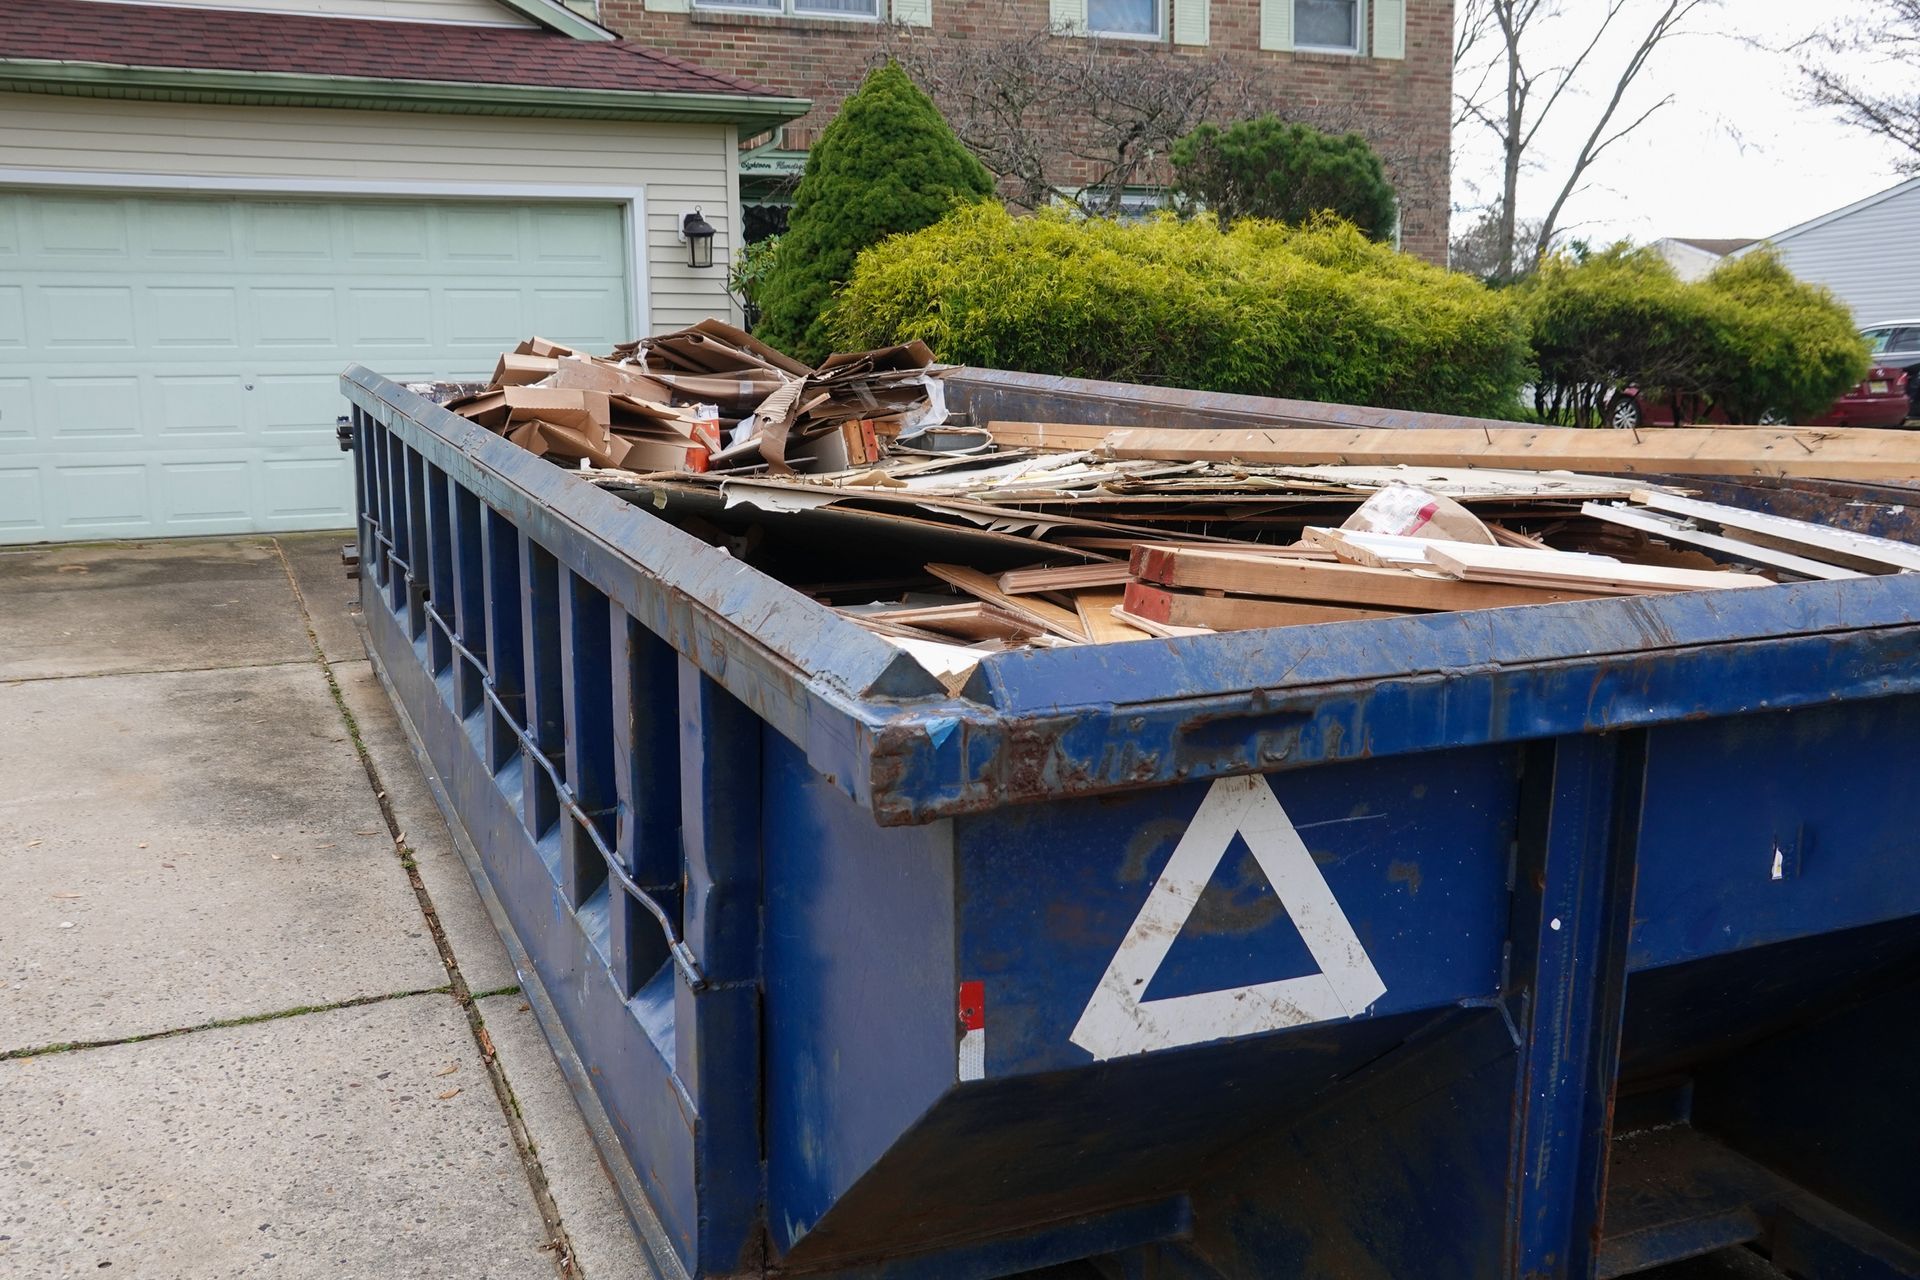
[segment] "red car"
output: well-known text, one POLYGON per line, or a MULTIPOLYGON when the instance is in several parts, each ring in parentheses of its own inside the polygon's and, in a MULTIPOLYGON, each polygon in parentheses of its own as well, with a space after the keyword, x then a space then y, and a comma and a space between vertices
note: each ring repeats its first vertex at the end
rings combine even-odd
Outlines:
MULTIPOLYGON (((1910 406, 1907 371, 1877 366, 1870 370, 1866 379, 1842 396, 1826 413, 1802 425, 1877 428, 1900 428, 1906 421, 1910 406)), ((1643 398, 1637 387, 1628 387, 1616 396, 1608 412, 1609 425, 1623 430, 1643 425, 1658 426, 1676 425, 1672 402, 1663 398, 1643 398)), ((1725 411, 1716 405, 1703 414, 1686 414, 1687 422, 1730 423, 1725 411)), ((1760 426, 1786 425, 1786 419, 1775 412, 1760 414, 1760 426)))

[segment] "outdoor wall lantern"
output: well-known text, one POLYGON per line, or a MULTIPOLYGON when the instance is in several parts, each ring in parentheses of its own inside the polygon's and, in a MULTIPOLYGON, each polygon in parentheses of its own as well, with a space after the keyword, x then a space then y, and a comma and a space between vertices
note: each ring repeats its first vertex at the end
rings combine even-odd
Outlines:
POLYGON ((710 268, 713 264, 713 243, 716 233, 715 228, 704 219, 699 209, 682 215, 678 237, 688 245, 688 264, 694 268, 710 268))

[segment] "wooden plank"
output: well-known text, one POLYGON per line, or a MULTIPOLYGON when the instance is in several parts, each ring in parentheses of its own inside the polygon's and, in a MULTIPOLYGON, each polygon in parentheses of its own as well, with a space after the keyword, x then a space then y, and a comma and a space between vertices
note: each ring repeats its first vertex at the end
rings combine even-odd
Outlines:
POLYGON ((1114 428, 1108 426, 1077 424, 995 421, 987 423, 987 429, 1001 449, 1026 448, 1059 451, 1075 451, 1099 448, 1114 428))
POLYGON ((1735 531, 1765 536, 1771 545, 1804 552, 1839 565, 1869 573, 1885 573, 1893 571, 1920 571, 1920 547, 1904 542, 1820 526, 1803 521, 1649 491, 1636 491, 1631 498, 1639 505, 1720 526, 1732 536, 1735 531))
POLYGON ((1586 600, 1618 593, 1556 586, 1517 586, 1458 581, 1435 572, 1374 568, 1347 564, 1254 557, 1204 550, 1167 550, 1143 546, 1132 562, 1137 578, 1157 585, 1281 599, 1416 611, 1449 611, 1586 600))
POLYGON ((1001 574, 997 582, 1001 590, 1010 595, 1031 594, 1105 587, 1123 587, 1131 576, 1129 567, 1123 560, 1109 563, 1012 570, 1001 574))
POLYGON ((1218 632, 1407 616, 1401 613, 1341 607, 1312 603, 1229 596, 1215 596, 1173 590, 1135 581, 1126 588, 1123 613, 1165 625, 1205 627, 1218 632))
POLYGON ((1303 531, 1306 541, 1329 551, 1343 562, 1379 568, 1428 567, 1425 551, 1426 546, 1432 539, 1368 533, 1350 530, 1309 527, 1303 531))
POLYGON ((982 601, 971 601, 961 604, 934 607, 891 610, 864 616, 880 618, 893 625, 933 632, 971 642, 990 640, 1017 642, 1029 641, 1042 630, 1023 619, 982 601))
POLYGON ((1073 597, 1077 612, 1093 643, 1099 644, 1125 642, 1152 637, 1153 633, 1145 631, 1116 617, 1114 611, 1123 605, 1124 591, 1118 588, 1103 587, 1079 592, 1073 597))
POLYGON ((1480 430, 1279 429, 1190 431, 1141 428, 1114 431, 1102 447, 1111 458, 1186 461, 1235 461, 1258 465, 1363 464, 1430 466, 1473 464, 1499 468, 1671 474, 1749 475, 1891 482, 1920 482, 1920 434, 1896 430, 1734 427, 1653 428, 1625 431, 1518 427, 1480 430))
POLYGON ((963 566, 947 564, 928 564, 926 568, 928 573, 1050 633, 1077 642, 1087 642, 1090 637, 1075 613, 1040 599, 1013 596, 1001 591, 995 580, 983 572, 963 566))
POLYGON ((1498 523, 1489 523, 1487 527, 1500 545, 1526 549, 1551 550, 1548 544, 1538 539, 1498 523))
POLYGON ((1583 514, 1601 521, 1640 531, 1673 543, 1719 551, 1745 562, 1787 572, 1806 578, 1822 580, 1842 580, 1868 576, 1858 571, 1696 529, 1679 527, 1667 520, 1638 509, 1589 502, 1582 507, 1583 514))
MULTIPOLYGON (((1166 547, 1219 550, 1245 554, 1328 561, 1337 559, 1332 553, 1317 547, 1297 545, 1280 545, 1233 541, 1215 541, 1207 542, 1155 539, 1150 545, 1166 547)), ((1129 556, 1137 547, 1150 544, 1142 539, 1079 537, 1066 536, 1058 540, 1063 544, 1087 551, 1116 552, 1129 556)))
POLYGON ((1162 638, 1215 634, 1211 628, 1181 626, 1157 622, 1130 614, 1124 608, 1116 607, 1113 612, 1116 619, 1147 632, 1151 636, 1162 638))
POLYGON ((1772 586, 1766 579, 1730 571, 1704 571, 1631 564, 1600 557, 1455 543, 1435 543, 1427 551, 1428 560, 1440 570, 1469 581, 1510 584, 1532 583, 1615 594, 1633 594, 1772 586))

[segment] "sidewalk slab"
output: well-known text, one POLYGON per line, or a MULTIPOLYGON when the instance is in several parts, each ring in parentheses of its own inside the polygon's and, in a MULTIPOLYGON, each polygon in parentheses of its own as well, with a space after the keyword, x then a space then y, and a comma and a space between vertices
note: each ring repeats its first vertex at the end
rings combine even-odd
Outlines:
POLYGON ((356 534, 348 528, 343 530, 293 535, 276 535, 275 539, 298 588, 323 657, 330 662, 351 661, 365 656, 355 615, 358 605, 358 581, 348 578, 340 555, 342 547, 355 541, 356 534))
POLYGON ((59 546, 0 553, 0 680, 119 672, 211 668, 300 661, 311 657, 312 647, 282 564, 270 538, 199 539, 137 544, 59 546))
POLYGON ((443 932, 470 991, 483 993, 518 986, 520 981, 445 822, 393 708, 368 659, 337 663, 332 666, 343 700, 354 721, 442 927, 443 932))
POLYGON ((553 1280, 555 1274, 530 1188, 462 1013, 448 996, 427 995, 119 1046, 0 1062, 0 1094, 9 1100, 5 1142, 0 1142, 0 1274, 38 1277, 119 1276, 304 1278, 553 1280))
POLYGON ((587 1280, 640 1280, 653 1274, 646 1254, 627 1219, 623 1205, 599 1158, 590 1134, 526 999, 516 995, 494 997, 478 1002, 500 1064, 511 1086, 525 1129, 537 1153, 580 1269, 587 1280))
POLYGON ((0 869, 8 888, 0 897, 0 1050, 132 1036, 294 1008, 442 986, 447 977, 341 717, 316 663, 0 684, 0 780, 0 869))

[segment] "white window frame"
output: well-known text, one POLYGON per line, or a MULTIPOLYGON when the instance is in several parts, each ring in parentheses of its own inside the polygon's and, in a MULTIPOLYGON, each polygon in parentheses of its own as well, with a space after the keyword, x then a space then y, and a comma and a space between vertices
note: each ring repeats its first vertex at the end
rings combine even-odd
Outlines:
POLYGON ((777 17, 875 23, 881 21, 887 0, 873 0, 874 12, 869 14, 797 8, 799 0, 782 0, 778 8, 768 5, 741 3, 737 0, 691 0, 692 7, 699 11, 747 14, 769 17, 777 17))
POLYGON ((1295 35, 1293 47, 1295 51, 1356 57, 1366 56, 1368 45, 1368 0, 1353 0, 1355 11, 1355 42, 1351 47, 1308 44, 1299 39, 1299 0, 1286 0, 1294 7, 1293 24, 1295 35))
POLYGON ((1091 16, 1092 4, 1089 0, 1086 9, 1086 19, 1085 34, 1103 39, 1114 40, 1127 40, 1154 43, 1167 43, 1170 39, 1168 29, 1168 0, 1152 0, 1156 30, 1150 34, 1144 33, 1106 30, 1093 26, 1091 16))

